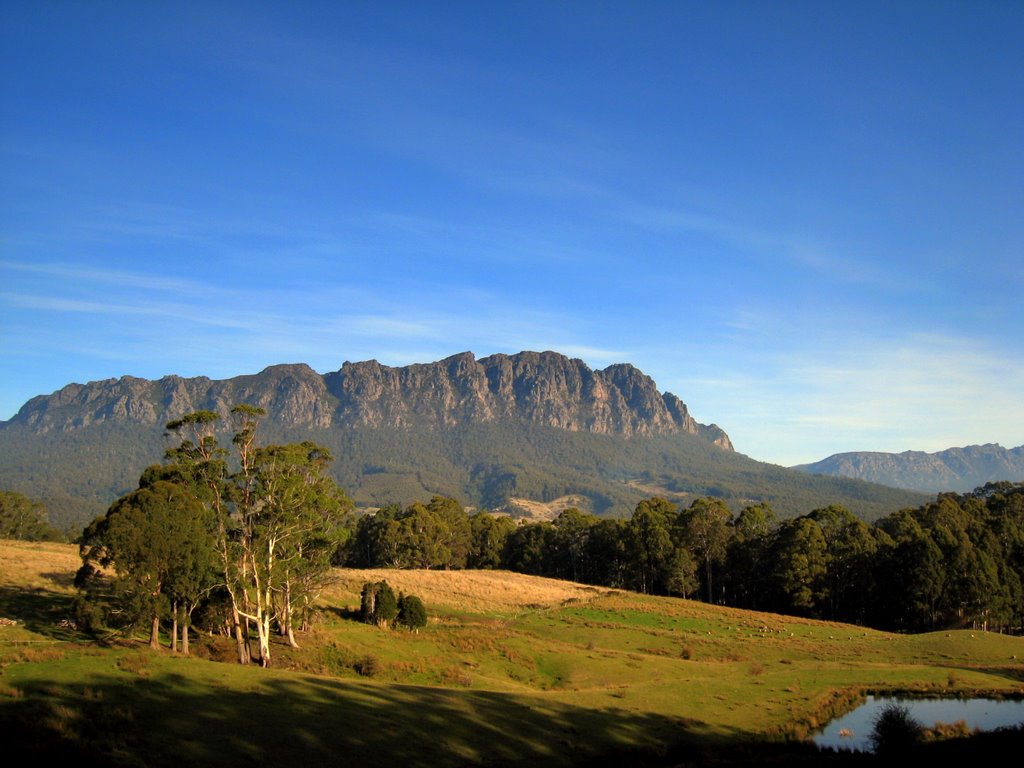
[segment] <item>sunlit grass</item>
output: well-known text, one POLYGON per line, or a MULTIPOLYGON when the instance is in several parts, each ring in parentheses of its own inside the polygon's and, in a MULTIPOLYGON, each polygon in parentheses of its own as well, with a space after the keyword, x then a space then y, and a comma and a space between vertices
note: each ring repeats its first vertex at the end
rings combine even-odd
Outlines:
MULTIPOLYGON (((74 546, 0 543, 0 608, 18 624, 0 627, 0 714, 16 733, 38 737, 37 753, 55 744, 150 763, 229 764, 301 760, 375 765, 537 761, 566 764, 605 753, 638 750, 659 754, 678 741, 711 742, 806 736, 866 691, 896 690, 1024 693, 1024 639, 964 631, 902 636, 834 623, 715 607, 691 601, 643 596, 502 572, 344 571, 323 594, 317 622, 299 637, 301 651, 275 646, 276 669, 267 670, 149 651, 140 640, 107 649, 84 643, 78 634, 59 635, 53 626, 72 596, 70 577, 79 563, 74 546), (384 630, 352 619, 362 582, 385 578, 398 590, 422 596, 432 616, 422 631, 384 630)), ((230 657, 230 640, 202 635, 193 642, 197 656, 230 657)))

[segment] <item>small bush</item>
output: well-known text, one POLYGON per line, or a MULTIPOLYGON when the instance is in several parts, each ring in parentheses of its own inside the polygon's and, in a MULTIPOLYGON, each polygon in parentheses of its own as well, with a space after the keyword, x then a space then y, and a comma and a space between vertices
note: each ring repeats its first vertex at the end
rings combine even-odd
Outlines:
POLYGON ((880 755, 897 755, 906 753, 922 742, 924 734, 924 727, 911 716, 909 708, 898 703, 890 703, 884 707, 874 720, 872 731, 869 737, 873 752, 880 755))
POLYGON ((123 671, 144 677, 149 675, 149 658, 139 653, 124 654, 119 658, 116 664, 117 668, 123 671))
POLYGON ((924 737, 931 740, 942 739, 965 738, 974 734, 967 724, 965 720, 960 720, 953 723, 945 723, 939 722, 930 728, 924 730, 924 737))
POLYGON ((375 656, 371 654, 367 654, 354 663, 354 667, 355 671, 362 676, 369 677, 373 677, 380 673, 382 669, 381 661, 375 656))
POLYGON ((96 637, 104 626, 104 613, 102 608, 95 602, 80 596, 74 600, 72 607, 73 620, 77 628, 96 637))
POLYGON ((445 668, 440 675, 445 684, 467 688, 472 686, 472 679, 465 671, 453 666, 445 668))

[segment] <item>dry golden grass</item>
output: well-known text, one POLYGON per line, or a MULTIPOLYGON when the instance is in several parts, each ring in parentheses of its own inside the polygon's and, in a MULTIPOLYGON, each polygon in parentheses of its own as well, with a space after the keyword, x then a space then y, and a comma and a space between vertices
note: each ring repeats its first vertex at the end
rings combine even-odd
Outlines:
POLYGON ((0 539, 0 586, 28 587, 70 594, 74 591, 73 582, 74 576, 81 564, 77 545, 43 542, 29 542, 0 539))
POLYGON ((543 608, 559 606, 570 600, 585 602, 609 592, 609 590, 545 578, 503 571, 438 571, 379 569, 336 569, 337 581, 322 595, 325 601, 335 603, 358 604, 360 591, 364 582, 387 580, 394 590, 417 595, 429 606, 451 610, 487 613, 513 612, 529 608, 543 608))
POLYGON ((522 498, 509 498, 508 503, 509 511, 512 517, 532 522, 553 520, 563 511, 568 508, 575 507, 586 512, 593 512, 593 505, 587 497, 576 495, 567 495, 549 502, 543 502, 522 498))

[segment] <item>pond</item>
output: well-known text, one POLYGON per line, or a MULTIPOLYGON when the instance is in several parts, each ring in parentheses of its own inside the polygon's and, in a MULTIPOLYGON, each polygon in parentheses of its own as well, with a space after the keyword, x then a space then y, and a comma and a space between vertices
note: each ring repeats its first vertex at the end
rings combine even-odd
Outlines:
POLYGON ((820 747, 865 751, 870 750, 869 736, 875 719, 880 711, 890 704, 896 703, 909 709, 912 717, 926 727, 930 727, 939 722, 950 724, 963 720, 970 730, 990 730, 1024 723, 1024 700, 999 700, 978 698, 968 699, 906 699, 868 696, 866 702, 856 709, 830 722, 813 740, 820 747))

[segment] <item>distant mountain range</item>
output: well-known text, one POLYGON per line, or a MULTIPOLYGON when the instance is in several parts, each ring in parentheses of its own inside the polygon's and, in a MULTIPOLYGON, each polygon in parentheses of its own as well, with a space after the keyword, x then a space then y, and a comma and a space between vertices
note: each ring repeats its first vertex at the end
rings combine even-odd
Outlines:
POLYGON ((869 519, 923 500, 923 496, 848 479, 819 477, 755 461, 734 451, 728 435, 718 426, 699 424, 676 395, 659 392, 653 380, 631 365, 618 363, 599 371, 555 352, 496 355, 478 359, 468 352, 431 363, 389 368, 375 361, 344 364, 340 370, 322 375, 302 364, 272 366, 257 374, 222 380, 170 376, 154 381, 130 377, 67 386, 52 394, 33 398, 8 422, 0 422, 0 485, 46 501, 55 524, 77 525, 104 511, 114 498, 133 488, 146 465, 159 461, 168 443, 162 432, 165 422, 204 408, 221 413, 226 444, 231 434, 230 407, 243 402, 267 409, 258 437, 264 443, 313 439, 333 451, 335 477, 360 506, 424 499, 435 493, 455 496, 468 505, 514 510, 523 501, 555 503, 564 496, 598 514, 629 514, 638 499, 657 493, 683 503, 699 495, 723 496, 736 511, 750 501, 767 500, 784 516, 838 502, 869 519))
POLYGON ((1024 446, 1007 449, 995 443, 952 448, 934 453, 911 451, 900 453, 862 452, 839 453, 815 463, 796 466, 794 469, 814 474, 858 479, 899 488, 933 493, 946 491, 965 492, 994 481, 1024 481, 1024 446))

